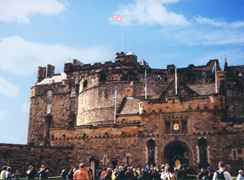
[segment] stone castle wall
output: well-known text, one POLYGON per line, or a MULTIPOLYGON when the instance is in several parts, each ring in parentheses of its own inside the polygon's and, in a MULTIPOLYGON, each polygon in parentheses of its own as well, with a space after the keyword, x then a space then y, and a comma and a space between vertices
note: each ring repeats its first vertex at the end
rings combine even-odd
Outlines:
POLYGON ((11 167, 14 173, 17 169, 21 174, 21 175, 26 176, 26 172, 29 165, 33 165, 37 171, 39 169, 41 165, 42 164, 46 165, 49 169, 49 174, 50 176, 59 175, 61 171, 61 169, 65 167, 69 167, 73 164, 72 151, 72 147, 65 146, 61 147, 55 147, 39 146, 23 145, 1 144, 0 145, 0 155, 1 163, 2 163, 11 167))
MULTIPOLYGON (((199 138, 203 137, 207 139, 208 145, 208 160, 211 165, 216 165, 219 160, 225 160, 232 161, 232 148, 239 148, 237 141, 243 141, 241 138, 244 132, 241 129, 234 131, 232 127, 222 123, 221 116, 215 116, 219 113, 216 107, 220 102, 217 96, 211 104, 209 98, 201 99, 197 99, 185 102, 169 100, 167 103, 163 103, 159 105, 151 104, 144 104, 144 107, 148 106, 146 112, 138 118, 138 115, 132 115, 124 117, 117 117, 118 124, 113 124, 82 127, 73 129, 68 131, 60 129, 51 129, 52 145, 57 146, 67 144, 74 146, 74 154, 79 157, 83 157, 83 161, 87 161, 87 157, 94 156, 101 161, 99 162, 110 166, 111 160, 116 159, 121 164, 129 163, 134 166, 144 166, 148 159, 148 155, 147 142, 152 138, 156 143, 156 149, 155 158, 158 165, 166 162, 164 155, 165 147, 170 143, 177 141, 184 143, 189 148, 190 165, 194 167, 198 166, 199 153, 197 147, 197 142, 199 138), (187 119, 187 130, 178 132, 167 129, 166 124, 166 120, 173 124, 187 119), (198 108, 197 104, 203 105, 198 108)), ((241 153, 239 157, 244 157, 241 153)))

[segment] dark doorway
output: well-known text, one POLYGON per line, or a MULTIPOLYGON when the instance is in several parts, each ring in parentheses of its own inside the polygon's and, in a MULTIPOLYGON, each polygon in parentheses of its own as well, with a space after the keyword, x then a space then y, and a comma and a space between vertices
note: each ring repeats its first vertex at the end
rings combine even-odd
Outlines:
POLYGON ((174 167, 180 164, 182 166, 188 166, 189 164, 189 153, 190 153, 188 148, 186 144, 182 142, 178 141, 174 141, 166 145, 166 146, 164 150, 164 157, 167 163, 172 167, 174 167))
POLYGON ((148 141, 147 140, 148 155, 148 162, 146 162, 150 165, 155 165, 155 141, 151 139, 148 141))
POLYGON ((199 165, 201 169, 202 167, 205 168, 209 166, 208 161, 208 154, 207 150, 208 152, 207 148, 208 146, 207 139, 204 137, 200 137, 202 138, 199 138, 197 143, 199 148, 199 158, 200 160, 199 165))

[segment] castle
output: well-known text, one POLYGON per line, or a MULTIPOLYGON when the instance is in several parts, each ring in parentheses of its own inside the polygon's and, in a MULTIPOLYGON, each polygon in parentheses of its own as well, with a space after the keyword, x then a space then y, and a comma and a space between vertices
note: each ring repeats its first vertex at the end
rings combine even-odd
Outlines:
MULTIPOLYGON (((125 164, 135 166, 142 166, 146 164, 154 164, 159 165, 166 162, 173 166, 180 164, 196 167, 205 167, 209 165, 216 165, 219 160, 224 160, 236 168, 243 166, 244 152, 244 66, 229 66, 226 61, 222 71, 217 59, 210 60, 206 65, 196 66, 192 64, 183 68, 178 68, 174 65, 168 65, 166 69, 159 69, 151 68, 144 60, 138 61, 137 56, 132 53, 116 53, 115 60, 103 63, 84 64, 77 60, 64 64, 64 73, 56 74, 54 65, 38 68, 37 81, 31 89, 31 97, 30 116, 28 136, 28 145, 22 147, 28 152, 36 148, 35 152, 41 152, 41 159, 49 158, 44 153, 50 149, 56 154, 62 151, 65 155, 54 158, 55 163, 73 164, 74 165, 80 161, 88 162, 91 157, 96 159, 99 164, 106 166, 113 164, 125 164)), ((3 147, 0 144, 0 152, 3 147)))

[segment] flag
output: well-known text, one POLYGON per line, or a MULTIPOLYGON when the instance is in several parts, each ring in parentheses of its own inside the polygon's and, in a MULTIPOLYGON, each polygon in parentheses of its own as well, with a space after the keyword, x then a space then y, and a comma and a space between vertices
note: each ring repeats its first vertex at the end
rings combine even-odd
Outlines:
POLYGON ((122 18, 123 20, 122 16, 114 15, 116 16, 112 16, 112 19, 113 21, 122 22, 122 18))

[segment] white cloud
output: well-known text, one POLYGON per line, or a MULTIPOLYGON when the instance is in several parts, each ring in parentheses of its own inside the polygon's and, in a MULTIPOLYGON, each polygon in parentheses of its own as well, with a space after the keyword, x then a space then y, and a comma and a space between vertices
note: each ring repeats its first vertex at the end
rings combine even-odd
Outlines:
POLYGON ((195 24, 190 27, 190 28, 177 29, 171 30, 173 29, 163 29, 162 31, 162 35, 165 39, 173 41, 173 42, 178 44, 178 43, 191 46, 200 45, 208 46, 209 45, 231 45, 236 44, 241 45, 239 44, 244 44, 244 32, 238 29, 217 28, 212 28, 208 26, 203 26, 195 24))
MULTIPOLYGON (((123 6, 121 6, 118 10, 114 12, 114 15, 122 16, 122 21, 118 22, 121 24, 128 25, 151 25, 170 26, 183 26, 188 25, 190 24, 188 20, 182 15, 168 10, 166 6, 167 4, 176 3, 179 1, 177 0, 134 0, 134 2, 130 4, 123 6)), ((113 18, 109 20, 113 22, 113 18)))
POLYGON ((26 40, 21 37, 17 36, 14 36, 5 38, 0 39, 0 49, 1 59, 4 59, 4 63, 1 64, 0 69, 5 72, 8 72, 16 74, 21 74, 23 75, 32 73, 36 71, 38 66, 41 65, 51 64, 63 66, 63 63, 69 58, 75 58, 79 59, 85 63, 89 63, 94 62, 94 60, 98 61, 111 59, 113 54, 112 49, 110 48, 100 46, 85 48, 73 48, 67 47, 61 44, 48 44, 31 42, 26 40))
POLYGON ((0 3, 0 22, 7 23, 16 23, 14 22, 21 23, 29 23, 30 21, 30 17, 37 14, 50 15, 57 14, 65 10, 65 8, 64 3, 63 3, 59 0, 1 0, 0 3))
POLYGON ((244 58, 244 54, 243 50, 236 48, 238 49, 231 49, 227 50, 219 51, 208 53, 203 57, 199 58, 200 59, 203 61, 204 59, 206 63, 206 59, 212 59, 216 58, 220 60, 222 67, 224 66, 225 59, 227 60, 228 64, 232 66, 233 65, 238 65, 242 64, 244 58))
POLYGON ((15 85, 4 78, 2 77, 0 77, 0 94, 6 96, 10 97, 14 97, 18 96, 20 91, 18 87, 15 86, 15 85))
POLYGON ((244 26, 244 21, 227 22, 225 21, 219 21, 215 19, 207 18, 208 17, 197 16, 199 17, 195 17, 194 20, 198 23, 204 25, 208 25, 216 27, 227 28, 243 28, 244 26))

